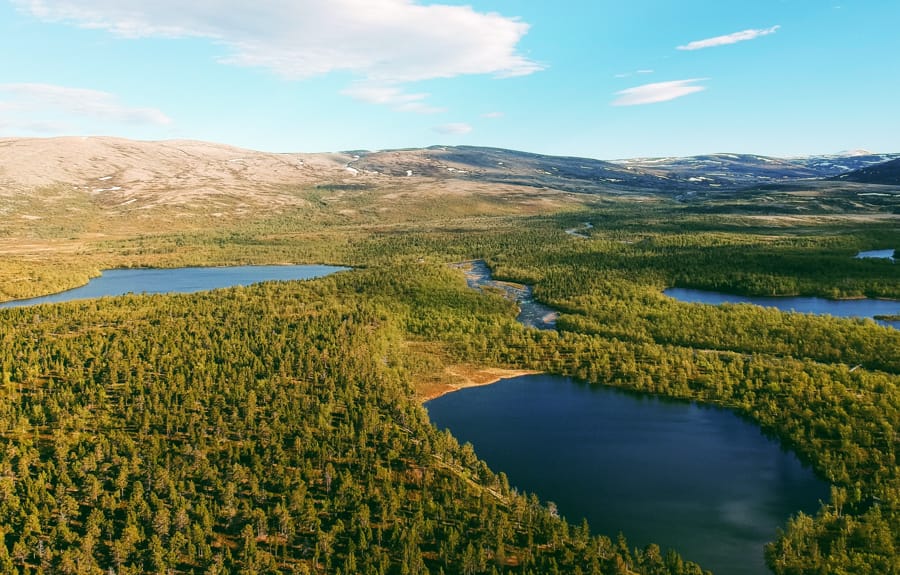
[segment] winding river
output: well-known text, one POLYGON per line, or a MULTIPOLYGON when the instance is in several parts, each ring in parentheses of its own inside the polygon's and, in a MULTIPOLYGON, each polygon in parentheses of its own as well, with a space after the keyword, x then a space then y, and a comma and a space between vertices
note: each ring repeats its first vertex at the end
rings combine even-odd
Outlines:
POLYGON ((508 298, 516 302, 519 307, 518 321, 524 325, 539 329, 551 330, 555 328, 558 315, 557 311, 534 300, 531 286, 517 283, 494 280, 490 269, 482 259, 453 264, 453 266, 464 271, 466 277, 467 285, 471 288, 481 291, 487 288, 499 290, 508 298))

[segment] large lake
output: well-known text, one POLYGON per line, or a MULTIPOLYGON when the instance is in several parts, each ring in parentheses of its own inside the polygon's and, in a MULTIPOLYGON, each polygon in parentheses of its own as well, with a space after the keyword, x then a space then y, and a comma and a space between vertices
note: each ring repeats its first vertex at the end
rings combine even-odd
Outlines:
POLYGON ((107 270, 82 287, 38 298, 11 301, 0 304, 0 308, 28 306, 32 305, 137 293, 189 293, 227 287, 248 285, 265 281, 280 280, 301 280, 317 278, 348 269, 343 267, 319 265, 285 265, 276 266, 195 267, 166 269, 147 268, 107 270))
POLYGON ((495 470, 507 473, 511 485, 557 504, 560 514, 576 524, 586 517, 595 532, 612 537, 623 531, 632 547, 657 542, 664 550, 671 547, 719 575, 767 574, 762 548, 794 512, 814 513, 829 494, 828 486, 776 441, 763 435, 759 427, 724 409, 623 392, 618 390, 576 383, 569 378, 539 375, 508 379, 489 386, 466 389, 437 398, 425 404, 432 420, 439 428, 448 428, 462 442, 472 442, 478 455, 495 470))
MULTIPOLYGON (((773 307, 781 310, 815 314, 825 314, 840 317, 851 317, 872 318, 877 315, 891 315, 900 314, 900 301, 873 299, 832 300, 814 297, 749 297, 702 290, 683 288, 668 288, 663 293, 680 301, 691 303, 703 303, 716 305, 726 303, 748 303, 768 307, 773 307)), ((900 322, 876 320, 879 324, 900 329, 900 322)))

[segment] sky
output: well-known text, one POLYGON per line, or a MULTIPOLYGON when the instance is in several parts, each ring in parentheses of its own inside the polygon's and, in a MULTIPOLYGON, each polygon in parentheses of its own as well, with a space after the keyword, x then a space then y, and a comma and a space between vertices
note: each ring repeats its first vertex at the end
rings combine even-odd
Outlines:
POLYGON ((690 155, 721 152, 797 156, 865 149, 877 152, 900 152, 900 3, 896 0, 628 0, 482 0, 434 2, 411 0, 0 0, 0 137, 100 135, 146 140, 195 139, 272 152, 316 152, 454 145, 492 146, 549 154, 608 159, 690 155))

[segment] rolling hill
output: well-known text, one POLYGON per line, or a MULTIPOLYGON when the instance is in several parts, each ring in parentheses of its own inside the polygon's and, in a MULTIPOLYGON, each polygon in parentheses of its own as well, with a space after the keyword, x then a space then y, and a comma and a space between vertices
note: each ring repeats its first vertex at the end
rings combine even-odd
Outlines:
MULTIPOLYGON (((763 185, 802 182, 826 178, 900 157, 900 154, 877 155, 865 153, 785 159, 754 155, 718 154, 681 158, 647 158, 606 161, 587 158, 551 156, 496 148, 466 146, 308 154, 278 154, 247 150, 219 144, 183 140, 147 142, 102 137, 0 140, 0 198, 22 198, 22 192, 37 190, 77 197, 108 212, 138 214, 146 210, 175 209, 175 217, 201 211, 212 214, 239 215, 261 209, 278 210, 331 202, 339 210, 353 209, 339 204, 355 191, 387 188, 421 197, 437 194, 478 194, 493 195, 557 193, 606 194, 676 194, 741 189, 763 185), (306 192, 320 187, 333 195, 326 199, 306 192)), ((846 176, 845 181, 865 181, 846 176)))
POLYGON ((444 179, 474 180, 585 193, 609 192, 618 193, 631 191, 673 193, 738 189, 761 185, 825 178, 900 157, 900 154, 874 154, 867 152, 852 152, 830 156, 814 156, 799 158, 780 158, 743 154, 717 154, 687 157, 645 158, 604 161, 587 158, 551 156, 496 148, 461 146, 451 147, 435 146, 429 148, 356 153, 350 166, 356 169, 401 177, 422 176, 444 179))
POLYGON ((844 181, 870 184, 891 185, 900 185, 900 158, 863 168, 848 173, 840 175, 832 179, 844 181))
MULTIPOLYGON (((241 149, 219 144, 191 141, 146 142, 104 137, 67 137, 44 139, 0 139, 0 196, 8 196, 24 190, 62 185, 73 191, 84 192, 108 205, 113 205, 118 201, 136 203, 132 208, 149 207, 155 204, 184 205, 200 202, 208 206, 231 197, 252 202, 258 194, 272 192, 278 185, 312 183, 343 173, 346 158, 339 154, 272 154, 241 149)), ((276 200, 290 204, 291 199, 282 195, 276 200)))

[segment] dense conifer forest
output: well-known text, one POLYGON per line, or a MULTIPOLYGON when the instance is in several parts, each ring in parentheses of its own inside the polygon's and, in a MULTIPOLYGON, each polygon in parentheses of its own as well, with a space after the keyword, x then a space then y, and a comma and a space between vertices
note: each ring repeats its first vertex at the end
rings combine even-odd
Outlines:
MULTIPOLYGON (((634 204, 621 202, 561 215, 484 217, 369 228, 349 235, 306 229, 288 219, 189 236, 161 235, 110 243, 88 263, 144 265, 222 264, 314 261, 352 265, 357 269, 310 282, 271 283, 191 295, 129 296, 0 311, 0 571, 7 573, 598 573, 699 574, 702 568, 654 545, 635 550, 624 535, 592 533, 589 525, 568 525, 534 495, 516 493, 500 470, 491 470, 470 447, 431 426, 414 388, 454 364, 530 369, 573 376, 587 382, 726 406, 753 420, 798 453, 834 486, 816 516, 796 515, 774 537, 765 554, 775 574, 900 573, 900 332, 869 321, 793 314, 747 305, 710 306, 675 302, 661 293, 668 286, 694 287, 746 294, 900 298, 900 268, 887 261, 856 260, 856 251, 900 245, 900 234, 890 221, 808 220, 802 227, 742 216, 698 214, 675 203, 634 204), (473 292, 450 262, 484 258, 498 278, 534 284, 536 298, 561 311, 557 331, 538 331, 517 324, 515 304, 498 294, 473 292), (564 233, 587 222, 582 238, 564 233)), ((71 270, 56 270, 62 281, 78 282, 71 270)))

